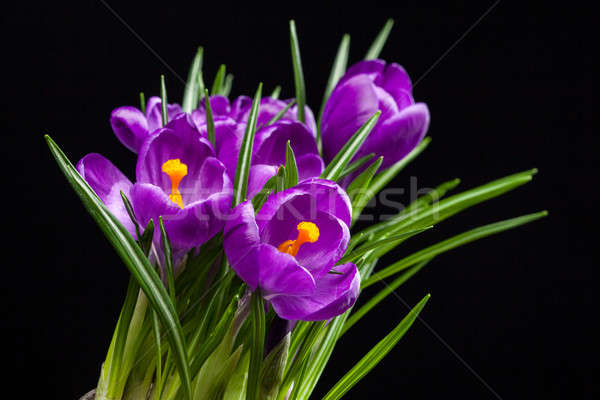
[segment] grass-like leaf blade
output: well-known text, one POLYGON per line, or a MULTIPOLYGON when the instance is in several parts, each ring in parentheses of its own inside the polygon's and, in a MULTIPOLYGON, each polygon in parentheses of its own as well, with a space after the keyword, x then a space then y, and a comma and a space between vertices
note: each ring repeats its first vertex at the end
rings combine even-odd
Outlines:
POLYGON ((335 400, 339 399, 346 393, 368 373, 379 363, 404 335, 412 325, 431 296, 427 294, 408 314, 391 332, 368 352, 349 372, 345 374, 323 398, 323 400, 335 400))
POLYGON ((297 111, 298 120, 304 123, 305 121, 305 110, 304 108, 306 100, 305 82, 304 79, 301 59, 299 46, 294 19, 289 21, 290 34, 290 42, 295 86, 297 106, 298 113, 297 111))
POLYGON ((548 214, 546 210, 545 211, 529 214, 478 227, 445 240, 410 255, 377 272, 366 280, 361 285, 363 289, 382 279, 389 277, 415 264, 445 252, 479 239, 517 227, 544 217, 548 214))
POLYGON ((168 291, 172 302, 176 307, 175 285, 174 274, 174 270, 172 258, 172 246, 167 233, 165 229, 163 221, 162 216, 159 216, 160 229, 165 261, 165 268, 167 277, 168 291))
POLYGON ((266 331, 264 302, 258 289, 251 295, 251 307, 252 339, 248 382, 246 400, 254 400, 258 398, 259 381, 258 383, 264 351, 265 331, 266 331))
POLYGON ((386 284, 385 288, 381 290, 359 309, 353 312, 346 321, 341 332, 340 337, 354 325, 365 315, 390 294, 427 265, 432 259, 428 259, 411 268, 397 278, 392 283, 386 284))
POLYGON ((197 107, 199 94, 203 92, 199 89, 199 83, 201 79, 203 56, 203 48, 199 47, 193 60, 189 71, 184 93, 182 104, 182 108, 184 112, 190 113, 197 107))
POLYGON ((210 103, 210 98, 209 94, 208 89, 205 89, 205 97, 204 95, 205 103, 206 122, 207 128, 207 136, 214 149, 216 149, 216 139, 215 126, 213 117, 212 110, 210 103))
POLYGON ((367 193, 367 189, 373 177, 380 167, 383 161, 383 156, 381 156, 368 167, 351 182, 347 189, 353 209, 352 212, 352 226, 358 219, 361 211, 370 199, 365 197, 367 193))
POLYGON ((338 181, 350 174, 354 172, 360 168, 375 156, 375 153, 371 153, 367 155, 366 155, 351 163, 345 168, 338 179, 338 181))
POLYGON ((223 64, 221 64, 213 82, 211 93, 213 95, 218 95, 222 94, 222 90, 224 85, 226 73, 226 66, 223 64))
POLYGON ((267 123, 265 126, 269 126, 269 125, 273 124, 282 118, 289 109, 296 103, 295 99, 293 99, 281 110, 269 121, 267 123))
POLYGON ((124 227, 104 205, 92 189, 77 171, 59 147, 49 136, 44 135, 51 152, 68 181, 82 201, 86 209, 96 222, 126 265, 156 311, 167 334, 167 338, 175 358, 180 378, 183 383, 186 398, 192 399, 190 374, 182 329, 174 307, 164 286, 154 271, 151 265, 134 239, 124 227))
POLYGON ((161 110, 162 122, 163 128, 168 122, 168 110, 167 95, 165 79, 164 75, 160 75, 160 83, 161 105, 161 110))
POLYGON ((350 44, 350 35, 344 34, 340 43, 338 49, 326 86, 318 116, 317 131, 317 142, 319 153, 322 154, 321 131, 321 125, 322 115, 325 105, 337 83, 344 74, 346 70, 348 59, 350 44))
POLYGON ((377 111, 359 128, 340 150, 328 165, 322 173, 321 178, 336 181, 346 168, 348 164, 360 148, 375 125, 381 113, 380 111, 377 111))
POLYGON ((298 170, 297 166, 296 159, 293 149, 291 147, 289 139, 286 145, 286 153, 285 176, 285 189, 295 186, 298 182, 298 170))
POLYGON ((371 45, 365 56, 365 60, 375 59, 378 58, 386 42, 394 23, 393 19, 388 19, 383 27, 374 41, 371 45))
POLYGON ((249 173, 250 168, 258 114, 261 99, 262 87, 262 83, 260 83, 254 97, 251 109, 249 115, 244 136, 242 142, 238 159, 234 184, 233 207, 245 201, 247 189, 249 173))

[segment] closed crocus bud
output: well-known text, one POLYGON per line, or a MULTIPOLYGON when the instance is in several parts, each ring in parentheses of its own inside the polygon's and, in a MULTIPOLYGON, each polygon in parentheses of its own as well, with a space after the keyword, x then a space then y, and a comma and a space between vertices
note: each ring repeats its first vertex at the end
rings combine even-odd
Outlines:
POLYGON ((335 87, 324 108, 321 125, 323 146, 323 155, 326 162, 330 161, 350 138, 378 109, 382 113, 377 123, 356 155, 356 159, 374 152, 377 157, 384 156, 381 169, 387 168, 405 157, 423 138, 428 128, 430 117, 428 107, 423 103, 415 103, 412 94, 412 87, 410 79, 403 67, 394 63, 386 65, 383 60, 369 60, 360 62, 350 67, 335 87))

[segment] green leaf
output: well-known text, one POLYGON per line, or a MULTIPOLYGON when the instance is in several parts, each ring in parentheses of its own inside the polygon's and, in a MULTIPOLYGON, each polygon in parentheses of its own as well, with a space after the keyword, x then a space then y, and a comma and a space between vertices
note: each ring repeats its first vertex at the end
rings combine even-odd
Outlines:
POLYGON ((165 79, 164 75, 160 75, 160 82, 161 104, 161 108, 162 122, 163 128, 168 122, 168 112, 167 93, 166 88, 165 79))
POLYGON ((141 92, 139 93, 140 103, 140 109, 144 115, 146 113, 146 109, 145 111, 146 105, 145 96, 143 92, 141 92))
POLYGON ((253 147, 256 130, 256 126, 262 91, 262 83, 260 83, 256 92, 249 115, 244 136, 239 154, 234 184, 233 208, 244 201, 245 201, 247 189, 249 172, 250 168, 253 147))
POLYGON ((172 258, 172 247, 167 233, 165 229, 163 221, 162 216, 159 216, 160 230, 164 253, 166 274, 167 276, 168 290, 172 303, 176 306, 175 286, 174 275, 174 270, 172 258))
POLYGON ((199 84, 202 79, 203 48, 199 47, 193 60, 189 71, 184 93, 182 104, 182 108, 184 112, 190 113, 197 108, 199 94, 204 91, 200 89, 199 84))
MULTIPOLYGON (((407 165, 419 155, 428 146, 431 140, 428 136, 407 155, 401 160, 379 174, 376 175, 372 180, 363 198, 367 199, 364 205, 382 189, 407 165)), ((356 213, 359 214, 362 212, 362 208, 357 210, 356 213)))
POLYGON ((148 223, 140 239, 139 244, 145 255, 148 255, 151 249, 154 231, 154 223, 152 217, 148 223))
POLYGON ((207 131, 207 135, 208 139, 214 148, 216 149, 216 137, 214 121, 211 107, 210 102, 210 98, 209 94, 208 89, 205 89, 205 97, 204 95, 205 103, 206 117, 207 131))
POLYGON ((136 232, 136 236, 137 238, 141 238, 141 233, 140 229, 139 224, 135 215, 132 205, 127 197, 123 192, 124 191, 120 191, 120 194, 126 210, 129 216, 135 227, 136 232))
POLYGON ((305 109, 304 109, 306 98, 304 77, 303 74, 299 45, 294 20, 290 20, 289 24, 290 30, 290 40, 295 87, 296 93, 295 97, 298 105, 297 109, 298 111, 298 120, 303 123, 305 122, 305 109))
POLYGON ((357 249, 346 255, 339 260, 337 264, 340 265, 352 261, 369 252, 374 249, 376 249, 385 244, 394 243, 399 241, 403 241, 415 235, 430 229, 434 226, 429 226, 424 228, 413 230, 415 231, 406 232, 375 241, 370 241, 365 244, 357 249))
POLYGON ((365 56, 365 60, 376 59, 378 58, 382 49, 386 42, 394 23, 393 19, 388 19, 369 49, 365 56))
POLYGON ((350 198, 351 203, 353 207, 352 214, 352 225, 358 220, 360 211, 364 208, 366 204, 370 199, 365 197, 369 185, 373 177, 380 167, 383 161, 383 155, 375 161, 357 177, 352 181, 348 187, 347 192, 350 198))
POLYGON ((379 271, 366 280, 361 285, 363 289, 379 281, 397 273, 413 265, 437 255, 479 239, 517 227, 544 217, 548 214, 546 210, 540 212, 534 213, 478 227, 450 238, 412 254, 379 271))
POLYGON ((273 124, 282 118, 285 114, 295 103, 295 99, 291 100, 286 106, 273 117, 265 126, 268 126, 273 124))
POLYGON ((175 309, 164 286, 146 257, 131 235, 105 206, 87 183, 79 174, 62 151, 47 134, 45 138, 50 149, 60 168, 90 214, 99 226, 132 274, 149 300, 153 308, 157 313, 166 332, 168 340, 176 361, 177 367, 185 389, 186 398, 192 399, 191 385, 184 339, 181 326, 177 317, 175 309))
POLYGON ((213 95, 218 95, 222 94, 222 91, 224 83, 226 72, 226 66, 222 63, 216 75, 212 86, 211 93, 213 95))
POLYGON ((260 374, 259 382, 259 398, 262 400, 275 400, 280 386, 282 382, 289 351, 291 333, 288 333, 271 351, 267 356, 263 362, 260 374))
POLYGON ((298 182, 298 170, 295 155, 293 150, 290 144, 290 140, 288 140, 286 146, 286 154, 285 177, 285 189, 295 186, 298 182))
POLYGON ((226 388, 223 396, 223 400, 245 400, 247 388, 248 372, 250 356, 250 352, 246 351, 242 357, 236 369, 232 375, 226 388))
POLYGON ((347 392, 357 383, 379 363, 404 335, 412 325, 431 296, 428 294, 419 302, 397 326, 383 339, 368 352, 349 372, 345 374, 323 398, 323 400, 336 400, 340 398, 347 392))
POLYGON ((371 159, 375 156, 375 153, 371 153, 367 155, 366 155, 351 163, 346 167, 338 179, 338 182, 343 178, 359 169, 371 159))
POLYGON ((159 322, 157 313, 152 309, 152 318, 154 339, 156 351, 156 380, 158 388, 157 389, 160 394, 162 385, 162 356, 161 339, 159 322))
POLYGON ((351 240, 350 247, 363 240, 401 232, 404 230, 431 225, 439 222, 466 209, 482 202, 501 195, 522 185, 531 181, 533 175, 538 171, 534 169, 515 174, 490 182, 486 184, 454 195, 436 203, 420 209, 414 209, 407 213, 401 213, 389 220, 373 225, 354 235, 351 240))
POLYGON ((281 91, 281 86, 279 85, 277 85, 272 92, 270 96, 270 97, 274 99, 278 99, 280 95, 281 91))
POLYGON ((390 284, 386 284, 385 288, 380 291, 358 310, 352 313, 345 323, 340 336, 344 334, 347 331, 355 324, 366 314, 390 294, 396 290, 400 286, 413 276, 428 264, 433 259, 428 259, 411 268, 397 278, 390 284))
POLYGON ((230 73, 228 73, 225 79, 221 93, 224 96, 228 97, 230 94, 234 77, 234 75, 230 73))
POLYGON ((320 155, 322 153, 321 132, 321 128, 322 114, 326 103, 339 80, 344 74, 346 70, 348 60, 350 41, 350 37, 348 34, 344 34, 340 43, 338 49, 328 80, 322 101, 318 117, 317 130, 317 143, 320 155))
POLYGON ((361 126, 346 143, 327 166, 320 177, 324 179, 329 179, 334 181, 338 180, 340 176, 356 153, 360 148, 375 125, 382 111, 378 111, 361 126))
POLYGON ((247 400, 253 400, 257 399, 259 387, 259 378, 264 350, 265 330, 265 315, 264 302, 258 289, 252 293, 251 300, 251 309, 252 335, 251 342, 252 346, 251 350, 247 394, 247 400))

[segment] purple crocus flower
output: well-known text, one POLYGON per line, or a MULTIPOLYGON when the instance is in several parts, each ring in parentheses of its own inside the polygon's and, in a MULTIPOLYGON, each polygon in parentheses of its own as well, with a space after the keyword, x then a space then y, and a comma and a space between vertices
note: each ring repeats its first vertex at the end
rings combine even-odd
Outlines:
MULTIPOLYGON (((113 165, 105 158, 97 154, 89 154, 78 163, 77 169, 107 206, 133 235, 135 230, 121 200, 119 191, 123 191, 131 201, 136 218, 143 227, 152 219, 158 224, 158 219, 161 215, 173 247, 176 259, 192 248, 200 245, 209 239, 223 227, 223 215, 229 212, 232 195, 232 184, 226 173, 224 165, 217 159, 209 142, 203 138, 189 115, 182 112, 163 128, 154 132, 140 147, 136 170, 137 181, 134 185, 113 165)), ((160 248, 160 229, 155 229, 154 242, 160 248)))
POLYGON ((387 168, 403 158, 422 140, 428 128, 429 122, 429 111, 425 103, 415 103, 412 94, 412 87, 410 79, 403 67, 394 63, 387 65, 381 60, 369 60, 360 62, 350 67, 337 84, 325 106, 321 123, 323 146, 323 156, 326 162, 330 161, 348 140, 377 110, 381 110, 381 115, 376 125, 356 155, 356 159, 371 153, 384 157, 381 169, 387 168))
POLYGON ((233 210, 232 216, 225 226, 223 246, 232 268, 251 290, 260 289, 262 294, 281 318, 292 320, 325 320, 341 314, 352 306, 358 294, 360 283, 360 276, 354 263, 335 265, 345 252, 350 236, 348 227, 351 219, 351 205, 346 193, 335 182, 319 179, 309 179, 298 185, 269 197, 256 216, 250 201, 242 203, 233 210), (333 269, 338 273, 329 273, 333 269))
MULTIPOLYGON (((144 141, 156 130, 162 127, 161 98, 154 96, 148 99, 145 114, 134 106, 125 106, 115 109, 111 114, 110 121, 113 131, 122 144, 137 154, 144 141)), ((171 121, 177 114, 182 113, 181 107, 177 104, 167 104, 168 121, 171 121)))

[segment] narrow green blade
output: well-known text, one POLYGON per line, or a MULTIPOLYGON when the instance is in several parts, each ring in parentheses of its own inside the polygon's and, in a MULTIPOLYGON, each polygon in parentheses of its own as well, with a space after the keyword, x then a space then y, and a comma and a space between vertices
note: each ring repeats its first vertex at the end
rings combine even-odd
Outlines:
POLYGON ((365 315, 390 294, 396 290, 400 286, 422 269, 432 260, 428 259, 411 268, 397 278, 390 284, 386 284, 385 288, 381 290, 359 309, 351 314, 344 324, 342 331, 340 335, 341 336, 360 320, 365 315))
POLYGON ((338 265, 355 260, 356 259, 372 250, 377 248, 383 245, 388 244, 399 241, 403 241, 413 236, 423 232, 432 228, 434 226, 429 226, 424 228, 413 230, 415 231, 406 232, 375 241, 371 241, 348 254, 343 257, 338 261, 338 265))
POLYGON ((381 113, 382 112, 378 111, 372 116, 358 129, 327 166, 323 172, 320 178, 336 181, 346 168, 348 164, 360 148, 375 125, 381 113))
POLYGON ((216 137, 214 121, 211 107, 209 99, 210 99, 208 89, 205 89, 205 110, 206 114, 207 134, 208 139, 212 145, 215 150, 216 148, 216 137))
POLYGON ((286 154, 285 177, 285 189, 295 186, 298 182, 298 170, 295 155, 293 150, 291 147, 289 139, 286 145, 286 154))
POLYGON ((165 126, 168 122, 168 110, 167 95, 165 79, 164 75, 160 75, 160 83, 161 103, 161 107, 162 125, 165 126))
POLYGON ((221 92, 222 95, 228 97, 230 94, 232 87, 234 76, 233 74, 229 73, 226 76, 221 92))
POLYGON ((290 41, 295 85, 298 116, 298 120, 304 123, 305 121, 305 110, 304 108, 306 100, 305 85, 300 52, 296 29, 294 20, 290 20, 289 26, 290 28, 290 41))
POLYGON ((262 83, 260 83, 256 92, 249 115, 244 136, 239 153, 233 191, 234 189, 233 206, 235 206, 245 201, 247 189, 249 173, 250 168, 258 114, 261 99, 262 87, 262 83))
POLYGON ((222 94, 222 91, 225 79, 226 73, 226 67, 223 63, 219 69, 216 75, 212 85, 211 94, 214 95, 218 95, 222 94))
MULTIPOLYGON (((364 199, 368 199, 367 202, 388 184, 399 172, 422 152, 424 151, 431 141, 430 137, 426 137, 412 151, 401 160, 387 169, 376 175, 372 180, 367 190, 364 195, 364 199)), ((357 209, 357 213, 363 212, 361 208, 357 209)))
POLYGON ((371 153, 367 155, 366 155, 351 163, 347 166, 338 179, 338 181, 350 174, 354 172, 360 168, 375 156, 375 153, 371 153))
POLYGON ((282 118, 289 109, 296 103, 295 99, 291 100, 286 106, 273 117, 265 126, 269 126, 269 125, 273 124, 282 118))
POLYGON ((266 328, 265 323, 265 315, 264 302, 259 291, 257 289, 252 295, 251 300, 252 342, 246 400, 253 400, 257 399, 259 386, 259 376, 263 357, 264 349, 265 332, 266 328))
POLYGON ((547 216, 547 211, 542 211, 478 227, 450 238, 412 254, 375 273, 369 278, 361 283, 363 289, 382 279, 389 277, 413 265, 437 255, 482 238, 514 228, 547 216))
POLYGON ((393 26, 394 22, 392 19, 388 19, 369 49, 365 56, 365 60, 375 59, 379 57, 381 51, 386 42, 390 32, 393 26))
POLYGON ((279 98, 281 91, 281 86, 279 85, 277 85, 272 92, 270 96, 271 98, 275 99, 279 99, 279 98))
POLYGON ((404 335, 412 325, 431 296, 428 294, 419 302, 397 326, 383 339, 368 352, 349 372, 345 374, 323 398, 323 400, 335 400, 339 399, 346 393, 368 373, 379 363, 404 335))
POLYGON ((192 398, 190 377, 184 339, 182 329, 174 307, 164 286, 154 271, 152 266, 130 234, 116 218, 104 205, 84 179, 80 175, 62 151, 47 134, 45 138, 50 150, 68 181, 82 201, 86 209, 94 219, 126 265, 149 300, 153 309, 157 312, 165 331, 175 358, 180 377, 185 389, 186 398, 192 398))
MULTIPOLYGON (((279 185, 278 181, 285 181, 285 167, 281 166, 279 169, 277 174, 272 177, 268 180, 260 191, 252 198, 252 203, 256 214, 264 204, 264 203, 271 192, 276 192, 279 185)), ((280 185, 283 186, 283 184, 280 185)))
POLYGON ((368 187, 373 177, 380 167, 383 161, 383 156, 381 156, 364 171, 353 180, 348 187, 347 192, 349 195, 351 203, 353 207, 352 214, 352 225, 357 221, 360 215, 359 213, 370 199, 366 197, 368 187))
POLYGON ((184 93, 182 104, 182 108, 184 112, 191 113, 198 105, 199 89, 199 75, 201 75, 203 56, 203 48, 199 47, 193 60, 189 71, 184 93))
POLYGON ((172 258, 172 246, 167 233, 165 229, 163 221, 162 216, 159 216, 160 230, 164 253, 166 274, 167 276, 168 290, 172 303, 176 306, 175 286, 174 275, 174 270, 172 258))
POLYGON ((317 127, 317 142, 319 153, 322 153, 321 132, 321 125, 322 115, 325 105, 337 83, 344 74, 346 70, 348 59, 350 43, 350 37, 348 34, 344 34, 340 43, 338 49, 328 80, 319 112, 317 127))

